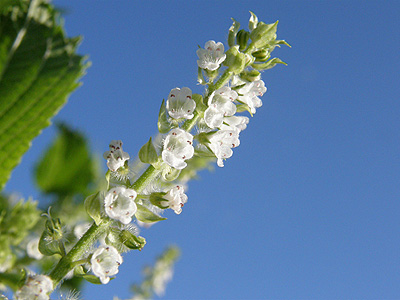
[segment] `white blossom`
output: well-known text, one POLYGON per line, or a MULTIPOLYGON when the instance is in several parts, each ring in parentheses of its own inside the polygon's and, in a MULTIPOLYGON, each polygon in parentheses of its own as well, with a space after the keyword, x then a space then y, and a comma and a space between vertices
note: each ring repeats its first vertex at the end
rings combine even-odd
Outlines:
POLYGON ((28 256, 37 260, 41 260, 39 259, 43 258, 43 254, 39 251, 38 247, 39 245, 40 237, 33 237, 35 238, 31 238, 27 244, 26 251, 27 249, 27 254, 28 256))
POLYGON ((258 81, 250 82, 246 83, 244 86, 237 90, 237 91, 239 95, 237 99, 242 102, 248 105, 250 109, 252 114, 256 113, 256 108, 258 108, 262 106, 262 102, 260 98, 257 97, 261 96, 260 97, 266 92, 267 88, 265 87, 265 83, 261 80, 256 80, 258 81))
POLYGON ((166 107, 170 116, 175 119, 179 119, 183 118, 188 119, 192 119, 194 115, 193 113, 195 109, 196 105, 195 101, 192 98, 192 91, 186 87, 181 88, 183 89, 176 88, 171 90, 167 100, 166 107))
POLYGON ((228 158, 232 156, 233 154, 232 148, 239 146, 240 143, 238 131, 234 130, 219 130, 210 137, 209 140, 210 142, 209 147, 217 158, 217 164, 220 168, 224 166, 223 160, 228 158))
POLYGON ((122 141, 118 140, 112 140, 109 146, 109 151, 104 152, 103 156, 107 161, 107 165, 110 170, 114 172, 124 165, 126 160, 129 160, 129 154, 123 151, 122 148, 122 141))
POLYGON ((16 292, 15 297, 16 295, 16 300, 48 300, 49 298, 48 293, 53 290, 53 283, 51 279, 47 276, 43 275, 34 275, 28 277, 26 282, 24 286, 16 292))
POLYGON ((237 130, 239 134, 242 130, 243 130, 247 128, 247 124, 249 123, 249 119, 248 117, 240 116, 231 116, 227 117, 224 117, 223 122, 223 123, 219 128, 222 130, 237 130))
POLYGON ((115 187, 108 191, 104 198, 104 206, 106 214, 111 218, 119 221, 124 224, 130 223, 132 219, 132 216, 136 213, 137 209, 136 203, 134 201, 137 195, 136 191, 132 189, 128 189, 124 187, 115 187))
POLYGON ((224 54, 224 47, 222 43, 220 42, 216 43, 215 41, 211 40, 207 42, 206 43, 204 49, 200 48, 196 52, 199 58, 199 60, 197 60, 198 66, 203 69, 207 69, 211 71, 217 70, 222 62, 226 59, 226 54, 224 54))
POLYGON ((177 185, 168 191, 166 195, 163 196, 163 199, 165 199, 165 201, 161 201, 161 205, 165 207, 167 207, 173 210, 176 214, 180 214, 182 212, 182 208, 187 201, 188 197, 187 196, 184 192, 184 190, 183 186, 181 186, 177 185))
POLYGON ((91 265, 93 273, 99 278, 102 284, 106 284, 110 281, 110 277, 118 273, 118 268, 121 264, 123 260, 117 249, 111 246, 103 245, 98 248, 93 254, 91 260, 91 265))
POLYGON ((185 168, 187 164, 185 160, 192 158, 194 153, 193 140, 193 136, 189 133, 179 128, 175 128, 170 131, 165 139, 162 154, 162 158, 164 162, 168 164, 168 165, 177 169, 181 169, 185 168))
POLYGON ((233 116, 236 112, 236 105, 233 103, 239 95, 233 90, 226 86, 225 86, 213 92, 210 96, 208 100, 208 107, 205 111, 204 116, 204 120, 207 125, 211 128, 216 128, 221 126, 223 122, 223 118, 227 116, 233 116))

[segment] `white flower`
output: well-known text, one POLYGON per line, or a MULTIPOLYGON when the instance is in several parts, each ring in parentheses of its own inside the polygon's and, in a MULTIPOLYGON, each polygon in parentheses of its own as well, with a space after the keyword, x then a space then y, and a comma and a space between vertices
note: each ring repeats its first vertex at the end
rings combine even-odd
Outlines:
POLYGON ((205 44, 205 49, 198 49, 196 52, 197 56, 198 54, 199 59, 197 62, 199 67, 203 69, 207 69, 211 71, 217 70, 222 62, 226 59, 226 54, 224 54, 224 47, 222 43, 221 42, 215 43, 215 41, 211 40, 205 44))
POLYGON ((137 193, 132 189, 128 189, 124 187, 116 187, 109 190, 105 196, 104 201, 104 205, 106 214, 111 218, 119 221, 124 224, 127 224, 131 222, 133 215, 137 212, 137 207, 134 201, 137 195, 137 193))
POLYGON ((116 248, 109 246, 104 245, 99 247, 93 254, 91 260, 91 265, 93 273, 99 278, 102 284, 106 284, 110 281, 110 277, 118 273, 118 268, 121 264, 123 260, 116 248))
POLYGON ((240 101, 248 105, 250 109, 252 114, 256 113, 256 108, 258 108, 262 106, 262 102, 260 98, 257 97, 259 96, 263 96, 267 89, 265 86, 265 83, 261 80, 256 80, 258 81, 250 82, 246 83, 244 86, 237 90, 238 94, 239 94, 238 99, 240 101))
POLYGON ((208 106, 209 106, 206 110, 204 114, 204 119, 206 124, 211 128, 216 128, 221 126, 223 122, 223 118, 227 116, 233 116, 236 112, 236 106, 233 102, 239 95, 233 90, 226 86, 225 86, 217 90, 212 93, 208 100, 208 106))
POLYGON ((175 119, 185 118, 186 119, 192 119, 194 115, 193 113, 195 109, 196 105, 195 101, 192 98, 192 91, 186 87, 181 88, 183 89, 176 88, 171 90, 167 100, 166 107, 170 116, 175 119))
POLYGON ((43 254, 39 251, 38 247, 39 245, 40 237, 33 237, 35 238, 31 238, 27 244, 27 254, 28 256, 37 260, 40 260, 43 256, 43 254))
POLYGON ((182 212, 182 208, 187 201, 188 197, 187 196, 184 192, 184 190, 183 186, 178 185, 168 191, 166 195, 163 196, 163 199, 165 199, 165 201, 161 201, 161 205, 165 207, 171 208, 176 214, 180 214, 182 212))
POLYGON ((125 161, 129 159, 130 158, 128 153, 124 152, 122 149, 122 141, 118 140, 112 140, 109 146, 109 151, 104 152, 103 157, 108 160, 107 161, 107 165, 110 170, 114 172, 124 165, 125 161))
POLYGON ((51 279, 47 276, 43 275, 32 275, 34 276, 29 276, 24 286, 16 292, 16 300, 48 300, 49 298, 48 293, 53 290, 53 283, 51 279))
POLYGON ((162 153, 162 158, 168 165, 177 169, 182 169, 186 167, 187 163, 184 161, 193 157, 194 152, 193 141, 193 136, 189 133, 179 128, 175 128, 170 131, 167 136, 164 142, 164 147, 162 153))
POLYGON ((210 137, 209 140, 210 142, 209 147, 213 152, 217 158, 217 165, 220 167, 224 167, 223 160, 228 158, 232 156, 233 154, 232 148, 239 146, 240 142, 239 137, 237 130, 219 130, 210 137))
POLYGON ((243 130, 247 128, 247 124, 249 123, 249 119, 248 117, 240 116, 231 116, 227 117, 224 117, 223 122, 223 123, 219 128, 222 130, 237 130, 239 134, 242 130, 243 130))

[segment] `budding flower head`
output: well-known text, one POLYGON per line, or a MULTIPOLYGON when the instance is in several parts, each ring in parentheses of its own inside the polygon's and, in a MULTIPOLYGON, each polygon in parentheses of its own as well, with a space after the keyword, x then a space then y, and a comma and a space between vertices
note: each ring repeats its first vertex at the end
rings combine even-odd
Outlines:
POLYGON ((129 160, 129 154, 123 151, 122 148, 122 141, 118 140, 112 140, 110 143, 109 147, 109 151, 104 152, 103 156, 107 161, 107 165, 110 170, 114 172, 118 170, 120 167, 124 166, 126 160, 129 160))
POLYGON ((108 191, 104 198, 104 206, 106 214, 111 218, 119 221, 124 224, 130 223, 132 219, 132 216, 136 213, 137 209, 136 203, 134 201, 137 195, 136 191, 132 189, 128 189, 124 187, 115 187, 108 191))
POLYGON ((192 98, 192 91, 186 87, 181 88, 183 89, 178 88, 172 89, 168 97, 166 108, 170 116, 175 119, 182 119, 180 118, 188 119, 192 119, 194 115, 193 115, 196 105, 195 101, 192 98))
POLYGON ((212 93, 208 100, 208 106, 209 106, 206 110, 204 114, 204 120, 208 127, 212 128, 216 128, 221 126, 223 122, 223 118, 226 116, 233 116, 236 112, 236 105, 232 102, 237 98, 238 94, 235 91, 226 86, 225 86, 212 93))
POLYGON ((48 293, 53 290, 53 283, 51 279, 47 276, 43 275, 34 275, 28 277, 24 286, 16 292, 15 297, 16 295, 16 300, 48 300, 49 298, 48 293))
POLYGON ((165 140, 162 154, 162 158, 165 163, 172 167, 177 169, 181 169, 185 168, 187 164, 185 160, 192 158, 194 153, 193 140, 193 136, 189 133, 179 128, 175 128, 170 131, 167 136, 165 140))
POLYGON ((118 268, 123 261, 121 256, 115 247, 103 245, 98 248, 93 254, 91 260, 91 265, 93 273, 99 278, 102 284, 106 284, 110 281, 110 277, 118 273, 118 268))
POLYGON ((184 192, 184 190, 183 186, 177 185, 168 191, 163 197, 164 201, 161 201, 161 205, 168 208, 173 209, 176 214, 180 214, 182 212, 182 208, 187 201, 188 197, 187 196, 184 192))
POLYGON ((201 48, 196 51, 197 56, 198 55, 199 59, 197 62, 199 67, 203 69, 207 69, 211 71, 217 70, 222 62, 225 60, 226 56, 224 53, 224 47, 222 43, 220 42, 216 43, 215 41, 211 40, 207 42, 206 43, 204 49, 201 48))

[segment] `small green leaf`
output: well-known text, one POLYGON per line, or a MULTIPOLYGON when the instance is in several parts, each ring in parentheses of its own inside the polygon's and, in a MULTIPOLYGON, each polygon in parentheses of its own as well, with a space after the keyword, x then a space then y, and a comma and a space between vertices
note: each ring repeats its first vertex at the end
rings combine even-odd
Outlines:
POLYGON ((101 195, 100 193, 96 193, 87 197, 84 202, 84 206, 86 211, 90 217, 95 221, 96 225, 100 224, 102 220, 101 215, 101 203, 100 198, 101 200, 101 195))
POLYGON ((150 223, 166 220, 166 218, 164 218, 158 215, 150 210, 146 207, 140 204, 137 204, 137 211, 135 214, 136 218, 140 221, 146 223, 150 223))
POLYGON ((151 164, 157 162, 158 158, 158 156, 155 148, 152 142, 152 138, 150 137, 149 141, 144 145, 141 148, 138 155, 141 162, 151 164))

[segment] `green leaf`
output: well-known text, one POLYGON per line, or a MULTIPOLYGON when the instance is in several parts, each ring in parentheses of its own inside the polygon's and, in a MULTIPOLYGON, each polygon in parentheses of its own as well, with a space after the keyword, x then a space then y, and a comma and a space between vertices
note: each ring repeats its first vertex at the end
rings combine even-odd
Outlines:
POLYGON ((97 226, 100 224, 102 220, 101 215, 101 208, 100 195, 101 194, 97 193, 87 197, 84 202, 85 209, 89 216, 93 219, 97 226))
POLYGON ((56 23, 57 13, 45 0, 21 0, 12 2, 15 6, 11 7, 2 1, 0 8, 0 129, 0 187, 2 188, 8 179, 12 170, 20 161, 23 154, 29 149, 31 142, 42 130, 50 124, 50 120, 66 102, 68 95, 80 84, 76 82, 83 74, 88 64, 84 63, 85 58, 76 55, 75 51, 80 40, 79 38, 67 38, 61 26, 56 23))
POLYGON ((145 145, 144 144, 141 148, 138 155, 141 162, 151 164, 157 162, 158 158, 158 156, 155 148, 152 142, 151 136, 149 140, 145 145))
POLYGON ((79 193, 86 194, 89 184, 95 181, 97 167, 96 160, 91 155, 89 151, 86 139, 79 133, 70 129, 65 125, 58 125, 59 134, 35 168, 35 176, 36 182, 41 190, 45 193, 54 193, 61 196, 79 193))
POLYGON ((137 204, 137 211, 135 214, 136 218, 140 221, 142 222, 149 223, 157 222, 162 220, 166 220, 166 218, 164 218, 156 214, 150 210, 146 207, 140 204, 137 204))

